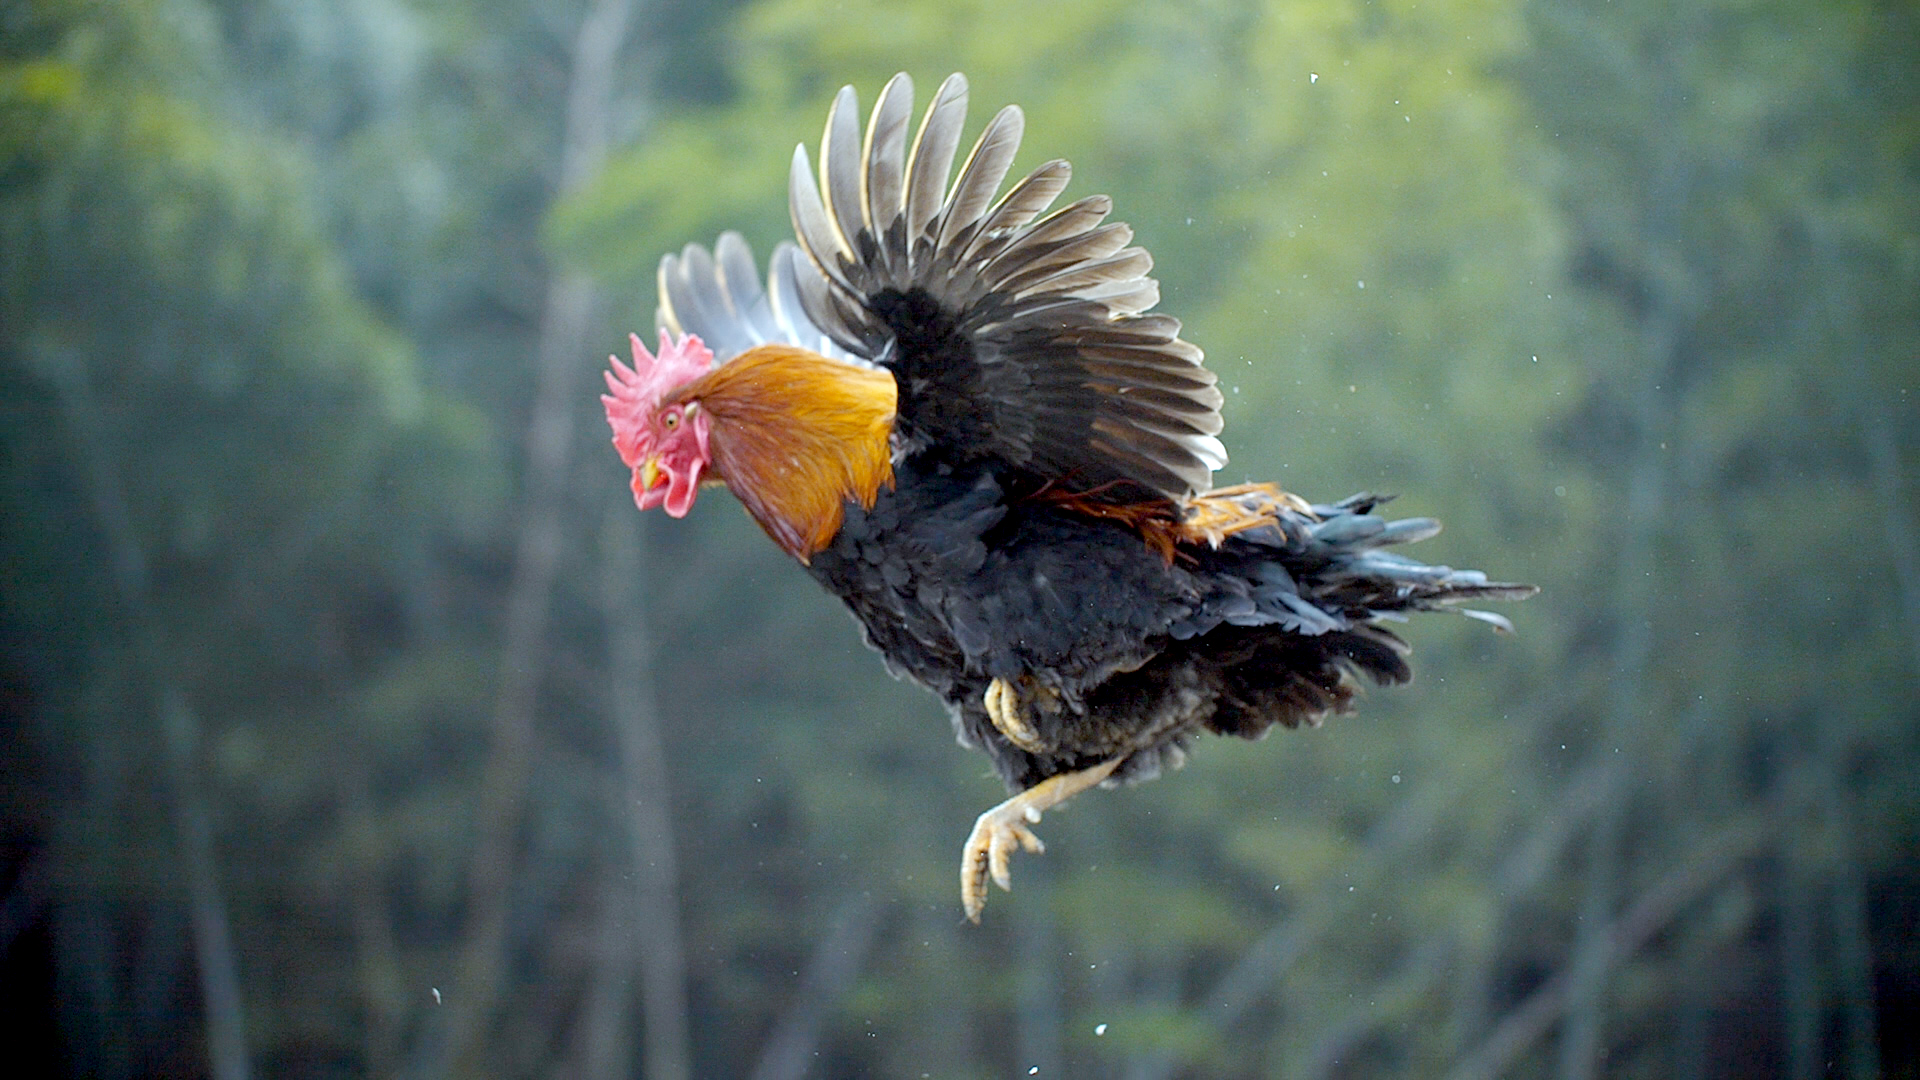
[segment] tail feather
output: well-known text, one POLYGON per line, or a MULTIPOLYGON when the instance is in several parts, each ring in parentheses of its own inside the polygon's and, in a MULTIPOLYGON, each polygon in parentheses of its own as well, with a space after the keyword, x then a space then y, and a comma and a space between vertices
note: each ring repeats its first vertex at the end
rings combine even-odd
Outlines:
MULTIPOLYGON (((1379 624, 1404 621, 1410 612, 1454 610, 1504 631, 1512 628, 1502 616, 1455 606, 1470 601, 1512 601, 1530 596, 1538 590, 1532 585, 1489 581, 1483 572, 1424 563, 1386 548, 1431 537, 1439 531, 1439 523, 1426 517, 1387 521, 1370 512, 1387 500, 1366 492, 1332 504, 1309 505, 1271 485, 1244 485, 1188 500, 1186 518, 1175 524, 1180 555, 1209 590, 1199 606, 1167 629, 1172 638, 1184 641, 1211 635, 1221 626, 1274 627, 1289 634, 1319 639, 1326 656, 1316 663, 1351 666, 1381 682, 1400 682, 1411 676, 1397 650, 1402 644, 1379 624)), ((1142 529, 1152 544, 1152 529, 1142 529)))
POLYGON ((1328 715, 1350 711, 1357 687, 1355 677, 1360 675, 1381 686, 1408 682, 1413 674, 1406 660, 1408 645, 1394 634, 1379 627, 1359 626, 1311 637, 1243 634, 1243 648, 1212 651, 1224 684, 1219 706, 1207 720, 1207 728, 1217 733, 1255 739, 1275 725, 1288 728, 1316 726, 1328 715))
POLYGON ((1225 689, 1206 727, 1223 734, 1254 738, 1274 727, 1314 726, 1330 714, 1349 711, 1360 678, 1386 686, 1411 680, 1408 644, 1384 626, 1417 611, 1454 610, 1505 631, 1512 626, 1498 614, 1452 606, 1468 600, 1518 600, 1534 594, 1535 586, 1489 581, 1482 572, 1426 564, 1383 548, 1429 538, 1440 530, 1437 522, 1422 517, 1388 522, 1371 514, 1385 499, 1364 492, 1334 504, 1298 505, 1268 485, 1237 490, 1224 500, 1250 519, 1263 516, 1269 520, 1237 531, 1200 553, 1202 574, 1215 591, 1197 612, 1170 631, 1176 639, 1205 638, 1194 649, 1217 663, 1225 689))

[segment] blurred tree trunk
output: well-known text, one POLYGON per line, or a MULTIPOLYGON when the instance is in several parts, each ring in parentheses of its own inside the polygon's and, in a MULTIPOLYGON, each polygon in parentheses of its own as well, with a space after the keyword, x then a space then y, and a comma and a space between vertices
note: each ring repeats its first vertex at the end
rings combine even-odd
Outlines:
MULTIPOLYGON (((1592 754, 1560 785, 1553 808, 1533 820, 1527 834, 1501 859, 1493 875, 1491 893, 1499 903, 1494 922, 1496 929, 1507 920, 1509 911, 1550 881, 1570 848, 1596 816, 1618 801, 1631 776, 1626 755, 1592 754)), ((1473 959, 1462 982, 1453 1051, 1459 1057, 1486 1036, 1496 989, 1494 966, 1499 957, 1489 950, 1473 959)), ((1711 737, 1726 718, 1725 701, 1729 689, 1726 678, 1703 680, 1704 689, 1672 735, 1671 744, 1684 748, 1711 737)))
POLYGON ((1871 480, 1882 512, 1885 541, 1895 576, 1916 678, 1920 678, 1920 545, 1916 544, 1910 513, 1911 504, 1903 499, 1897 436, 1887 408, 1885 396, 1875 392, 1862 375, 1859 380, 1863 390, 1860 403, 1870 461, 1871 480))
POLYGON ((1065 1021, 1057 928, 1052 903, 1051 872, 1043 860, 1035 860, 1025 877, 1021 902, 1013 907, 1019 986, 1015 1016, 1017 1061, 1022 1069, 1037 1069, 1039 1076, 1059 1076, 1062 1072, 1062 1033, 1065 1021))
MULTIPOLYGON (((1915 678, 1920 678, 1920 542, 1916 542, 1909 501, 1903 498, 1899 435, 1887 405, 1889 395, 1874 384, 1867 356, 1874 343, 1860 339, 1859 328, 1866 322, 1856 287, 1836 273, 1822 275, 1822 287, 1816 291, 1814 316, 1825 340, 1814 343, 1860 360, 1844 365, 1868 463, 1868 479, 1882 517, 1882 533, 1904 623, 1915 678)), ((1822 265, 1845 265, 1840 246, 1822 226, 1814 248, 1822 265)))
MULTIPOLYGON (((444 1010, 441 1038, 431 1047, 428 1074, 491 1075, 487 1036, 501 999, 510 889, 524 806, 552 589, 564 541, 561 515, 577 411, 591 396, 583 357, 597 297, 595 287, 583 273, 558 270, 549 285, 537 349, 535 394, 527 437, 528 457, 521 523, 505 612, 499 686, 476 815, 476 845, 469 873, 467 925, 444 1010)), ((626 35, 634 0, 596 0, 580 24, 574 43, 558 191, 571 191, 596 171, 607 150, 616 56, 626 35)))
POLYGON ((649 1080, 684 1080, 692 1074, 676 842, 672 824, 670 773, 661 732, 653 674, 654 654, 646 619, 644 521, 624 497, 603 518, 601 593, 609 642, 608 695, 620 756, 613 817, 626 823, 626 851, 608 859, 602 944, 584 1022, 582 1076, 615 1077, 632 1075, 630 1034, 631 960, 639 960, 644 1041, 643 1072, 649 1080))
POLYGON ((367 1070, 372 1076, 393 1075, 399 1059, 401 1030, 407 997, 404 977, 398 958, 402 955, 388 910, 389 896, 383 876, 389 854, 374 809, 369 763, 375 752, 361 739, 351 741, 338 769, 336 792, 347 846, 353 853, 351 879, 345 886, 355 945, 357 974, 365 1017, 362 1035, 367 1070))
MULTIPOLYGON (((1628 487, 1617 597, 1620 631, 1612 704, 1591 755, 1616 761, 1621 774, 1631 774, 1642 749, 1645 706, 1642 690, 1653 645, 1653 626, 1648 614, 1653 602, 1653 547, 1665 501, 1665 464, 1661 436, 1667 429, 1667 408, 1661 387, 1672 348, 1672 331, 1663 325, 1647 330, 1648 356, 1661 357, 1642 385, 1642 442, 1628 487)), ((1607 935, 1620 888, 1620 850, 1633 789, 1626 784, 1617 784, 1601 807, 1586 849, 1586 884, 1566 982, 1571 1014, 1561 1035, 1560 1080, 1589 1080, 1605 1057, 1605 995, 1607 935)))
POLYGON ((1677 952, 1681 970, 1677 979, 1677 1004, 1673 1035, 1667 1047, 1667 1080, 1703 1080, 1708 1074, 1712 1014, 1722 974, 1716 970, 1713 962, 1725 943, 1719 937, 1696 925, 1686 935, 1677 952))
POLYGON ((1866 887, 1849 834, 1850 818, 1843 810, 1836 827, 1842 848, 1831 887, 1838 989, 1841 1000, 1845 1076, 1850 1080, 1871 1080, 1881 1075, 1873 978, 1873 955, 1868 930, 1866 887))
POLYGON ((839 903, 828 929, 816 945, 790 1005, 774 1029, 752 1073, 751 1080, 802 1080, 817 1056, 821 1026, 832 1008, 842 999, 861 969, 880 926, 880 908, 867 893, 854 893, 839 903))
MULTIPOLYGON (((637 935, 644 932, 636 913, 626 838, 609 835, 598 848, 601 871, 599 911, 588 986, 578 1012, 580 1017, 573 1068, 562 1074, 584 1078, 660 1075, 650 1055, 646 1073, 633 1066, 632 975, 637 949, 637 935)), ((619 803, 625 786, 615 779, 608 802, 619 803)))
POLYGON ((1814 896, 1815 912, 1826 911, 1830 928, 1830 994, 1836 998, 1840 1016, 1839 1069, 1828 1066, 1828 1073, 1852 1080, 1869 1080, 1881 1074, 1873 980, 1873 957, 1868 924, 1867 898, 1856 840, 1858 794, 1846 786, 1843 768, 1856 735, 1836 717, 1822 719, 1809 767, 1815 816, 1823 830, 1824 865, 1815 866, 1814 896))
MULTIPOLYGON (((1464 778, 1455 784, 1436 783, 1424 786, 1399 803, 1393 812, 1374 826, 1344 870, 1328 877, 1328 884, 1255 942, 1201 1001, 1213 1024, 1223 1036, 1322 935, 1336 926, 1356 897, 1356 890, 1376 883, 1419 843, 1432 835, 1446 811, 1467 794, 1470 781, 1464 778)), ((1150 1075, 1169 1078, 1171 1071, 1159 1071, 1150 1075)))
MULTIPOLYGON (((1764 849, 1771 837, 1766 822, 1778 808, 1778 800, 1770 800, 1764 814, 1748 815, 1697 843, 1679 864, 1627 906, 1623 913, 1603 928, 1591 960, 1601 978, 1629 958, 1692 904, 1708 893, 1745 860, 1764 849)), ((1575 972, 1565 969, 1550 978, 1500 1020, 1491 1033, 1448 1074, 1450 1080, 1486 1080, 1505 1075, 1510 1067, 1560 1020, 1575 1000, 1572 995, 1575 972)))
MULTIPOLYGON (((1816 940, 1819 935, 1819 883, 1813 848, 1820 842, 1820 822, 1825 815, 1817 799, 1831 793, 1818 791, 1812 762, 1796 765, 1786 778, 1788 821, 1779 838, 1781 870, 1777 878, 1779 921, 1776 944, 1781 986, 1782 1036, 1785 1046, 1785 1077, 1789 1080, 1808 1080, 1821 1075, 1821 1048, 1824 1015, 1816 940)), ((1785 754, 1803 756, 1802 748, 1787 746, 1785 754)))
MULTIPOLYGON (((1859 283, 1837 271, 1821 273, 1810 314, 1821 339, 1814 344, 1830 354, 1860 358, 1842 366, 1849 376, 1848 388, 1868 459, 1868 483, 1881 514, 1883 538, 1904 623, 1914 678, 1920 678, 1920 544, 1915 541, 1910 502, 1904 498, 1899 439, 1885 393, 1873 383, 1871 359, 1875 343, 1859 332, 1866 322, 1859 283)), ((1848 789, 1843 778, 1847 744, 1840 716, 1822 716, 1817 765, 1821 805, 1833 837, 1833 864, 1826 883, 1832 919, 1834 976, 1841 1014, 1844 1076, 1857 1080, 1881 1075, 1874 996, 1872 943, 1869 938, 1866 891, 1854 839, 1856 793, 1848 789)), ((1846 266, 1849 260, 1827 224, 1815 224, 1817 264, 1826 267, 1846 266)))
MULTIPOLYGON (((148 559, 135 531, 118 462, 130 459, 124 448, 111 447, 102 429, 85 359, 75 355, 52 367, 59 373, 56 388, 96 520, 107 549, 109 572, 126 620, 128 700, 153 711, 164 753, 178 855, 185 874, 189 923, 207 1029, 208 1068, 215 1080, 247 1080, 249 1066, 242 999, 228 912, 219 886, 210 812, 200 782, 199 722, 178 683, 166 673, 162 632, 150 608, 148 559)), ((111 791, 93 790, 93 799, 111 798, 111 791)))
MULTIPOLYGON (((940 887, 935 902, 909 901, 903 938, 920 946, 910 953, 913 1024, 903 1032, 897 1048, 887 1058, 890 1074, 910 1077, 929 1070, 929 1065, 950 1065, 956 1070, 973 1065, 980 1053, 975 1036, 989 1024, 976 1006, 977 997, 971 979, 975 975, 946 887, 940 887)), ((885 830, 891 866, 912 865, 920 852, 949 850, 954 838, 937 827, 938 815, 916 812, 900 814, 892 828, 885 830)))
MULTIPOLYGON (((1370 887, 1384 877, 1400 859, 1433 834, 1445 812, 1467 794, 1472 781, 1460 777, 1453 782, 1426 784, 1401 801, 1389 816, 1375 824, 1343 871, 1328 876, 1326 887, 1308 897, 1243 953, 1225 975, 1200 998, 1199 1012, 1224 1040, 1237 1022, 1262 1001, 1272 986, 1284 977, 1293 964, 1335 927, 1359 894, 1355 890, 1370 887)), ((1145 1080, 1172 1080, 1181 1064, 1169 1053, 1142 1055, 1131 1064, 1129 1076, 1145 1080)))
POLYGON ((175 819, 187 868, 190 922, 203 999, 207 1011, 210 1069, 215 1080, 245 1080, 249 1073, 241 996, 227 909, 219 887, 207 799, 199 784, 199 722, 178 686, 169 684, 160 688, 160 706, 175 795, 175 819))
MULTIPOLYGON (((1591 755, 1615 760, 1629 776, 1644 750, 1643 721, 1648 707, 1642 693, 1653 647, 1652 609, 1656 593, 1653 551, 1666 505, 1666 435, 1671 424, 1670 383, 1676 328, 1667 318, 1655 318, 1642 336, 1650 366, 1640 391, 1640 438, 1627 495, 1616 597, 1620 623, 1610 709, 1591 755)), ((1631 785, 1619 785, 1599 810, 1587 846, 1584 891, 1568 976, 1570 1015, 1562 1036, 1558 1074, 1562 1080, 1587 1080, 1600 1069, 1605 1055, 1604 1028, 1607 934, 1620 890, 1621 857, 1628 809, 1634 799, 1631 785)))
POLYGON ((1559 866, 1568 846, 1572 845, 1599 810, 1615 799, 1627 776, 1624 763, 1613 757, 1592 757, 1560 786, 1552 808, 1532 821, 1530 830, 1503 858, 1493 874, 1491 893, 1498 905, 1494 917, 1495 932, 1467 965, 1467 974, 1460 980, 1455 1018, 1454 1053, 1461 1053, 1485 1035, 1497 991, 1496 976, 1500 930, 1513 906, 1540 887, 1559 866))
POLYGON ((83 760, 76 809, 69 824, 70 835, 60 839, 69 850, 79 886, 65 903, 56 903, 52 915, 54 981, 64 1027, 68 1030, 75 1074, 106 1080, 120 1080, 131 1075, 130 1053, 135 1041, 122 1024, 114 1003, 120 1000, 112 954, 114 912, 104 885, 112 878, 111 856, 124 842, 115 829, 115 799, 124 789, 129 755, 118 745, 118 723, 104 708, 96 721, 93 715, 78 717, 83 760))
MULTIPOLYGON (((376 811, 371 771, 379 753, 368 738, 366 724, 350 724, 340 733, 331 770, 342 842, 349 853, 337 892, 345 906, 354 941, 354 971, 364 1012, 359 1031, 366 1073, 373 1076, 394 1076, 400 1061, 402 1025, 407 1013, 407 992, 400 962, 402 950, 394 932, 387 881, 391 852, 376 811)), ((335 611, 317 629, 316 651, 323 674, 323 697, 333 702, 351 699, 350 631, 335 611)))
MULTIPOLYGON (((1168 954, 1166 949, 1157 949, 1145 956, 1136 956, 1134 990, 1131 1001, 1133 1011, 1141 1015, 1170 1014, 1178 1011, 1183 995, 1179 956, 1168 954)), ((1127 1080, 1159 1080, 1176 1075, 1186 1063, 1177 1051, 1161 1049, 1136 1053, 1129 1060, 1123 1076, 1127 1080)))
POLYGON ((1356 1048, 1363 1046, 1368 1036, 1416 1012, 1456 949, 1449 935, 1441 934, 1430 937, 1408 952, 1399 965, 1361 998, 1346 1016, 1321 1033, 1305 1052, 1303 1065, 1285 1070, 1281 1075, 1307 1080, 1321 1080, 1341 1075, 1341 1065, 1348 1063, 1356 1048))
MULTIPOLYGON (((1635 398, 1636 439, 1621 520, 1620 556, 1613 599, 1617 630, 1610 709, 1591 755, 1619 760, 1630 775, 1646 747, 1643 735, 1649 704, 1643 693, 1654 645, 1653 614, 1657 595, 1655 547, 1666 525, 1670 463, 1669 443, 1678 394, 1679 344, 1685 316, 1681 308, 1688 284, 1683 275, 1687 259, 1678 230, 1690 171, 1678 129, 1655 127, 1654 165, 1639 198, 1640 219, 1632 241, 1646 273, 1637 356, 1641 364, 1635 398)), ((1605 1020, 1608 937, 1621 890, 1622 848, 1633 788, 1624 786, 1600 808, 1586 852, 1585 887, 1567 978, 1568 1016, 1559 1047, 1558 1076, 1563 1080, 1587 1080, 1601 1070, 1605 1055, 1605 1020)), ((1673 121, 1686 90, 1669 64, 1654 64, 1660 82, 1652 97, 1662 121, 1673 121)), ((1680 35, 1674 48, 1687 49, 1692 38, 1680 35)))

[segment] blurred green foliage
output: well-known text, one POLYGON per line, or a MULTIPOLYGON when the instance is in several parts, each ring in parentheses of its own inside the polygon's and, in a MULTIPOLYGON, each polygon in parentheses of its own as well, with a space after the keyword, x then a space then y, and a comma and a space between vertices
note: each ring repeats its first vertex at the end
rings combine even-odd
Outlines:
MULTIPOLYGON (((1229 482, 1272 478, 1316 500, 1378 490, 1450 527, 1416 554, 1544 585, 1503 639, 1464 619, 1414 625, 1419 680, 1315 731, 1201 745, 1183 773, 1067 807, 978 930, 958 924, 953 863, 968 822, 1001 794, 928 696, 886 679, 844 615, 717 494, 682 522, 646 521, 645 604, 680 878, 695 1075, 747 1075, 782 1021, 815 1004, 813 1076, 1798 1075, 1911 1075, 1920 1054, 1900 1018, 1916 1006, 1920 618, 1914 341, 1920 339, 1920 21, 1905 5, 1767 0, 1140 4, 771 0, 641 6, 617 89, 619 150, 583 189, 555 198, 577 3, 26 0, 0 12, 0 618, 6 860, 8 1032, 61 1076, 201 1075, 208 1051, 182 806, 207 811, 254 1069, 276 1077, 431 1073, 436 1003, 459 943, 521 487, 540 303, 556 270, 586 270, 608 294, 604 347, 650 325, 658 256, 739 228, 764 255, 787 232, 786 166, 844 82, 868 100, 902 68, 927 95, 953 69, 972 80, 973 131, 1004 102, 1028 114, 1019 168, 1070 158, 1074 196, 1108 191, 1228 393, 1229 482), (870 943, 830 994, 808 981, 840 919, 871 921, 870 943), (199 722, 184 775, 162 767, 170 691, 199 722)), ((656 929, 606 917, 632 866, 610 714, 600 523, 632 506, 594 416, 597 355, 579 358, 579 440, 510 907, 504 1007, 488 1038, 497 1076, 587 1072, 583 1017, 607 928, 643 939, 656 929)))

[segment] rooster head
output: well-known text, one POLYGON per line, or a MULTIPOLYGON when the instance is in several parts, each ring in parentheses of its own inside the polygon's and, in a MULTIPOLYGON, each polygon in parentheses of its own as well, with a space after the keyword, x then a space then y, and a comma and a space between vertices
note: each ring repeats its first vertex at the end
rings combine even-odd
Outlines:
POLYGON ((713 354, 696 335, 687 335, 675 341, 665 329, 660 330, 658 355, 648 351, 637 334, 630 335, 633 363, 630 368, 614 356, 609 358, 613 369, 604 374, 610 393, 602 395, 615 446, 624 464, 633 470, 632 489, 641 510, 663 505, 669 516, 685 517, 695 499, 702 471, 710 464, 710 420, 698 401, 677 393, 710 370, 713 354))

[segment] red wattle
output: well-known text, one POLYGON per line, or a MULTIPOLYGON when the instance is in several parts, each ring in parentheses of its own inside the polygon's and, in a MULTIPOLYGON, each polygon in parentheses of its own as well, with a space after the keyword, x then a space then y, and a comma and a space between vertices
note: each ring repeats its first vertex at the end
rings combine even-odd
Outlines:
POLYGON ((697 495, 698 477, 703 464, 697 460, 690 463, 684 471, 676 468, 666 469, 668 480, 664 497, 664 508, 669 516, 680 519, 688 513, 697 495))

